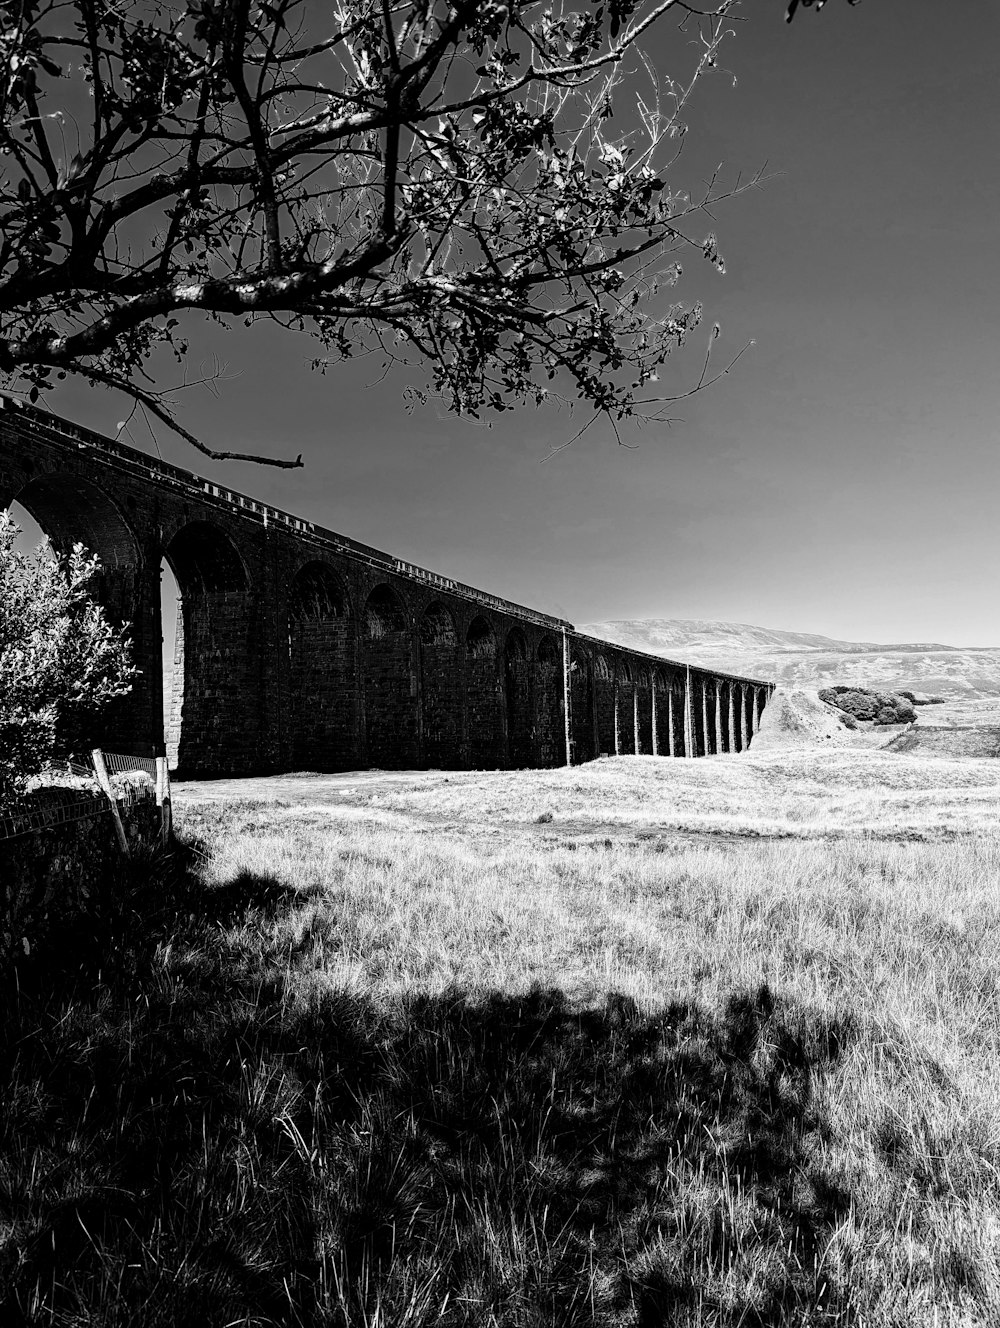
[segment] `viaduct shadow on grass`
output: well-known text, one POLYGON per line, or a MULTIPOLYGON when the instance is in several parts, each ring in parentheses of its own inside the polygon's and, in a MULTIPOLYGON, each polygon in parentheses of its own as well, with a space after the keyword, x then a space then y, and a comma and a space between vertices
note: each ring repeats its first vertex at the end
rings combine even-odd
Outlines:
POLYGON ((776 1000, 766 988, 736 996, 719 1012, 679 1003, 650 1018, 624 997, 580 1013, 559 993, 418 996, 397 1009, 329 990, 304 1005, 289 996, 289 976, 310 958, 268 949, 269 921, 304 898, 271 880, 248 877, 209 890, 182 857, 138 866, 103 891, 91 923, 55 934, 8 978, 0 1056, 0 1323, 438 1325, 801 1325, 851 1322, 850 1306, 819 1265, 827 1242, 850 1199, 825 1177, 818 1147, 827 1129, 810 1091, 814 1075, 835 1061, 852 1035, 850 1026, 776 1000))

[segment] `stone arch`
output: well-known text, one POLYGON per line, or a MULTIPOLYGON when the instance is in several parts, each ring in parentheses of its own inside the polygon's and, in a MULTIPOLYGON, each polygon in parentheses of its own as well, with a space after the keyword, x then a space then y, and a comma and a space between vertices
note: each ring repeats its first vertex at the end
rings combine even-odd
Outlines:
POLYGON ((652 754, 654 750, 653 731, 653 707, 650 669, 643 665, 638 665, 635 670, 633 698, 634 736, 635 754, 652 754))
POLYGON ((524 634, 520 627, 515 626, 508 631, 505 641, 505 654, 507 658, 522 660, 528 660, 528 648, 524 634))
POLYGON ((165 551, 183 594, 230 593, 243 593, 249 588, 249 579, 245 564, 232 541, 224 532, 210 522, 195 520, 181 527, 170 540, 165 551))
POLYGON ((453 649, 457 647, 458 637, 453 615, 443 603, 436 601, 429 605, 422 615, 419 626, 419 635, 422 645, 437 647, 442 646, 453 649))
POLYGON ((246 771, 260 764, 256 738, 260 712, 260 672, 256 665, 256 610, 247 568, 231 539, 217 526, 207 521, 192 521, 176 530, 163 552, 176 580, 180 602, 176 628, 171 714, 167 734, 167 756, 180 771, 195 771, 202 775, 246 771))
POLYGON ((574 764, 582 763, 593 759, 595 754, 595 728, 593 674, 590 657, 582 650, 572 650, 570 668, 571 735, 574 764))
POLYGON ((670 693, 668 705, 673 742, 673 751, 675 756, 682 757, 688 755, 687 694, 686 672, 678 671, 672 672, 669 683, 670 693))
POLYGON ((562 644, 553 636, 547 632, 540 640, 536 649, 533 673, 534 690, 533 703, 533 725, 535 737, 535 763, 543 768, 563 764, 565 759, 565 738, 563 722, 562 644))
POLYGON ((496 768, 503 763, 505 750, 504 727, 505 722, 502 679, 498 658, 497 634, 492 623, 484 614, 477 614, 468 626, 465 641, 465 686, 469 764, 472 768, 483 769, 496 768))
POLYGON ((508 631, 504 644, 504 679, 506 706, 508 765, 512 768, 525 768, 534 765, 532 709, 533 677, 527 642, 523 631, 516 624, 508 631))
POLYGON ((736 713, 736 694, 735 685, 732 679, 726 678, 723 684, 723 718, 724 748, 727 753, 737 753, 739 749, 738 717, 736 713))
POLYGON ((760 685, 755 688, 754 721, 754 734, 758 731, 760 727, 765 709, 768 703, 772 689, 766 685, 760 685))
POLYGON ((712 732, 712 751, 716 754, 723 754, 726 749, 726 705, 724 695, 724 681, 718 677, 713 677, 711 692, 710 717, 712 732))
POLYGON ((443 602, 433 601, 424 611, 417 626, 421 684, 421 765, 433 768, 453 768, 461 764, 462 699, 460 659, 458 649, 458 634, 452 613, 443 602))
POLYGON ((673 754, 671 746, 671 724, 670 679, 663 669, 654 669, 651 678, 653 721, 656 738, 656 751, 659 756, 666 757, 673 754))
POLYGON ((743 705, 746 740, 743 744, 744 749, 748 749, 754 732, 754 686, 750 683, 746 683, 743 690, 743 705))
POLYGON ((706 678, 702 673, 691 672, 691 711, 690 728, 692 736, 692 756, 703 756, 709 754, 707 725, 706 678))
POLYGON ((326 771, 348 769, 357 766, 357 677, 353 624, 348 592, 340 575, 326 561, 314 560, 300 566, 289 587, 287 614, 292 769, 326 771))
POLYGON ((162 751, 163 719, 159 608, 155 569, 148 568, 132 524, 116 500, 101 486, 75 474, 45 472, 26 478, 10 499, 21 506, 44 532, 56 554, 67 554, 77 542, 99 558, 100 568, 89 589, 113 625, 127 629, 134 664, 140 670, 128 695, 118 699, 92 719, 81 716, 71 730, 59 735, 62 746, 85 749, 100 745, 115 751, 149 756, 162 751))
POLYGON ((597 728, 598 755, 612 755, 616 753, 615 736, 615 700, 616 688, 610 664, 604 654, 597 654, 594 663, 594 691, 597 728))
POLYGON ((636 750, 635 681, 632 664, 627 658, 619 657, 615 671, 615 754, 634 754, 636 750))
POLYGON ((321 560, 313 560, 302 565, 296 573, 290 589, 288 605, 289 622, 332 621, 336 619, 345 619, 351 616, 348 592, 340 575, 327 563, 321 560))
POLYGON ((82 543, 88 551, 99 556, 103 570, 137 566, 141 560, 138 540, 128 521, 115 501, 99 486, 79 476, 45 473, 29 479, 14 496, 47 534, 57 552, 68 552, 76 542, 82 543))
POLYGON ((481 614, 474 617, 467 630, 466 637, 466 654, 471 659, 480 659, 495 658, 497 653, 497 638, 491 622, 481 614))
POLYGON ((364 616, 365 636, 372 641, 381 640, 394 633, 407 630, 407 617, 403 600, 397 591, 387 584, 382 584, 375 587, 370 593, 365 603, 364 616))
POLYGON ((416 686, 416 675, 412 659, 412 635, 406 606, 400 594, 390 585, 383 583, 372 589, 365 603, 361 622, 366 750, 368 765, 374 768, 404 768, 416 766, 418 760, 416 686))

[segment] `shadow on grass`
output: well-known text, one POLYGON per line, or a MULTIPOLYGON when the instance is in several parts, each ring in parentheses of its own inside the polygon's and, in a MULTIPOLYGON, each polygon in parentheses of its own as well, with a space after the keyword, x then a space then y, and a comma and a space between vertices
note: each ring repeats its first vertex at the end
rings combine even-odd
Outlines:
POLYGON ((852 1030, 776 1000, 766 988, 735 997, 719 1012, 677 1003, 652 1018, 623 997, 580 1012, 559 993, 418 996, 394 1008, 313 983, 295 988, 311 957, 274 946, 272 924, 305 897, 270 880, 246 876, 209 890, 180 853, 107 884, 87 925, 55 934, 9 978, 0 1059, 0 1201, 6 1234, 0 1247, 0 1319, 3 1323, 204 1324, 788 1325, 849 1323, 852 1315, 821 1266, 823 1252, 850 1199, 824 1176, 819 1147, 826 1129, 810 1090, 815 1076, 838 1058, 852 1030))

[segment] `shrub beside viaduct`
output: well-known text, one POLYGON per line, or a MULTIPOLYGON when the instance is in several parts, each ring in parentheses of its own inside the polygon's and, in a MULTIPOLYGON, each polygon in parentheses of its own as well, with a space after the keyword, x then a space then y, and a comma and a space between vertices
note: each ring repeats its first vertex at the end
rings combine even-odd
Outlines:
POLYGON ((95 736, 107 748, 138 755, 168 754, 181 775, 200 776, 366 768, 505 768, 554 766, 586 761, 605 753, 692 756, 744 750, 758 723, 773 684, 674 663, 580 635, 571 624, 441 577, 3 396, 0 400, 0 511, 17 499, 60 548, 80 541, 102 560, 99 596, 111 618, 128 626, 140 678, 95 736), (164 557, 174 572, 182 601, 177 626, 172 712, 164 735, 162 700, 160 566, 164 557))

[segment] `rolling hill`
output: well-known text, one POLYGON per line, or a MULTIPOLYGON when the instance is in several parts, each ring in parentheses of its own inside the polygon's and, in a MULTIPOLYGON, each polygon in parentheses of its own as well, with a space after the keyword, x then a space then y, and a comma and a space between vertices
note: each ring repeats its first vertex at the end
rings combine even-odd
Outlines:
POLYGON ((745 624, 695 620, 642 619, 599 622, 582 625, 579 630, 609 642, 690 663, 775 681, 785 687, 819 688, 839 683, 890 689, 901 688, 958 699, 1000 697, 1000 648, 960 648, 938 643, 879 643, 842 641, 819 635, 784 631, 745 624))

